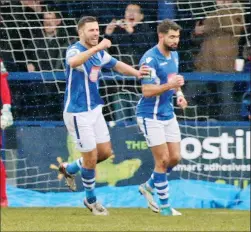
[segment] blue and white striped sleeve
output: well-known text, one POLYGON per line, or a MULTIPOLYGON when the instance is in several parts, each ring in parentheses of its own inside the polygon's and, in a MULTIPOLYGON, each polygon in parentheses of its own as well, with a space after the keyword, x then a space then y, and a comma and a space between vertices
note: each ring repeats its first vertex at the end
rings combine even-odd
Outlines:
POLYGON ((80 51, 80 50, 75 47, 71 47, 67 50, 66 55, 66 61, 68 65, 69 63, 68 62, 69 58, 73 57, 81 52, 80 51))
POLYGON ((140 66, 144 64, 145 65, 149 67, 150 69, 150 75, 147 77, 145 77, 141 79, 141 83, 142 85, 147 84, 156 84, 155 80, 157 76, 156 73, 156 61, 151 57, 145 57, 144 55, 140 61, 140 66))
POLYGON ((103 51, 102 62, 102 67, 109 69, 113 68, 116 64, 119 61, 113 57, 105 51, 103 51))

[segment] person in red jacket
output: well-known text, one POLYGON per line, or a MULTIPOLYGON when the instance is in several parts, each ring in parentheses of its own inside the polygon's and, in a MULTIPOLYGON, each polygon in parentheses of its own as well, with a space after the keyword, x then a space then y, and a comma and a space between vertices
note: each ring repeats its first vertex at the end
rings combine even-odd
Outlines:
MULTIPOLYGON (((0 84, 1 100, 2 104, 1 117, 1 131, 10 126, 13 124, 13 119, 11 111, 11 96, 9 87, 7 79, 8 75, 8 73, 5 68, 2 60, 0 59, 1 68, 0 77, 0 84)), ((0 156, 0 206, 2 207, 6 207, 8 206, 8 202, 6 190, 6 173, 5 169, 4 164, 0 156)), ((2 148, 2 137, 0 140, 0 148, 2 148)))

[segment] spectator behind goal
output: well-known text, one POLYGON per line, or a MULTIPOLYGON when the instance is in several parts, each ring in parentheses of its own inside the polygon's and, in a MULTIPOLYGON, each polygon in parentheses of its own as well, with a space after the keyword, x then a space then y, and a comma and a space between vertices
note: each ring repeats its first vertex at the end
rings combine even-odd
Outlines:
POLYGON ((42 13, 46 7, 46 3, 44 1, 36 0, 25 0, 21 1, 5 1, 1 2, 1 14, 3 29, 6 35, 4 39, 9 38, 8 44, 1 48, 5 53, 4 57, 7 65, 11 59, 5 54, 9 53, 13 56, 14 64, 10 67, 9 71, 20 71, 22 72, 27 71, 26 66, 26 56, 25 51, 27 48, 28 44, 34 36, 38 33, 39 29, 38 28, 42 26, 41 20, 42 18, 42 13))
POLYGON ((195 32, 193 35, 196 40, 196 36, 202 37, 203 41, 202 40, 201 48, 198 54, 195 59, 195 67, 197 71, 206 72, 235 72, 234 66, 235 60, 238 55, 238 45, 241 33, 244 27, 245 21, 243 15, 243 10, 239 7, 238 2, 233 1, 229 0, 216 0, 217 10, 214 12, 209 14, 203 22, 203 24, 196 24, 195 32))
POLYGON ((40 71, 59 71, 64 69, 64 57, 66 49, 69 44, 67 37, 67 34, 64 28, 58 28, 61 24, 62 20, 59 13, 53 11, 43 12, 43 28, 39 34, 32 40, 30 42, 28 46, 27 55, 28 60, 27 69, 29 72, 40 71))
MULTIPOLYGON (((204 21, 198 21, 192 34, 192 40, 195 45, 200 48, 199 52, 194 55, 195 59, 194 63, 195 71, 204 72, 224 72, 231 73, 235 72, 235 61, 238 56, 239 50, 239 40, 243 30, 245 22, 242 9, 237 1, 227 0, 215 0, 216 10, 213 12, 208 14, 204 21)), ((212 118, 223 120, 238 120, 238 109, 237 104, 230 105, 233 101, 233 93, 234 82, 228 81, 223 81, 221 82, 208 82, 205 86, 205 91, 198 88, 196 84, 192 85, 189 91, 194 94, 192 95, 196 105, 207 105, 207 107, 203 109, 204 113, 212 118), (217 105, 221 108, 209 107, 212 105, 217 105), (201 96, 202 92, 206 98, 201 96)))
POLYGON ((124 19, 119 20, 113 19, 108 25, 105 30, 105 37, 111 40, 113 44, 118 44, 118 49, 112 46, 109 50, 110 53, 114 55, 123 55, 118 58, 129 64, 134 65, 138 65, 141 55, 152 46, 157 42, 156 34, 156 30, 152 28, 146 23, 142 23, 144 16, 140 5, 132 3, 127 6, 125 10, 124 19))

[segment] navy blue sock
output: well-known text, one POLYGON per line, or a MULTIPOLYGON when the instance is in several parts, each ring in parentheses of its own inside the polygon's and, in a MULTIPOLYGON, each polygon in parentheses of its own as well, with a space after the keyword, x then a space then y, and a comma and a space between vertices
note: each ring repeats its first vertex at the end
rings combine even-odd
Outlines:
POLYGON ((170 174, 173 168, 174 167, 168 167, 167 170, 166 174, 167 173, 168 176, 170 174))

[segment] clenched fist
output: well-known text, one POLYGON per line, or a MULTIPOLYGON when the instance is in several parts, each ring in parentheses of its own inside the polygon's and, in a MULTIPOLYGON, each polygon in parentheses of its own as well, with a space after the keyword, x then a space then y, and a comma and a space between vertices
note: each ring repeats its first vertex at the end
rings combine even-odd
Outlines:
POLYGON ((184 96, 178 96, 177 99, 177 105, 184 110, 185 109, 187 108, 188 104, 184 96))
POLYGON ((103 50, 107 48, 110 48, 112 44, 110 40, 105 38, 105 39, 102 40, 97 46, 99 50, 103 50))
POLYGON ((173 75, 169 78, 168 79, 168 83, 171 87, 175 89, 176 88, 178 88, 184 85, 184 77, 180 75, 173 75))

